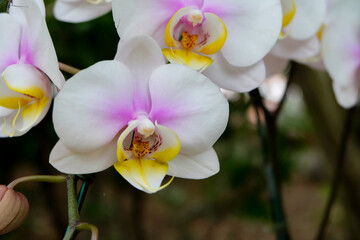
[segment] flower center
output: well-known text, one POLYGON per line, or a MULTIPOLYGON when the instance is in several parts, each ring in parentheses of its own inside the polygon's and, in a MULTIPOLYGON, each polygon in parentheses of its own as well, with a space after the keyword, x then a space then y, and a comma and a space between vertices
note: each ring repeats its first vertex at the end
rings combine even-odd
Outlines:
POLYGON ((150 145, 149 141, 142 142, 144 141, 140 141, 142 140, 135 139, 133 141, 133 152, 137 158, 141 158, 140 159, 144 157, 149 153, 150 149, 150 145))
POLYGON ((186 32, 183 32, 182 35, 181 43, 184 48, 187 49, 192 49, 196 44, 198 40, 198 35, 191 35, 186 32))

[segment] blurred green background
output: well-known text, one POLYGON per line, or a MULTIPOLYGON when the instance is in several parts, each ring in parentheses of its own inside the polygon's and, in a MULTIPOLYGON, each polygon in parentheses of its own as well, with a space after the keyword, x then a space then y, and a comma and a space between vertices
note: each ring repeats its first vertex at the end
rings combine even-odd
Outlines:
MULTIPOLYGON (((206 180, 188 180, 175 178, 171 185, 158 193, 151 195, 138 191, 129 184, 112 168, 97 174, 96 179, 89 191, 81 215, 81 220, 94 224, 99 228, 100 238, 108 240, 177 239, 185 240, 212 239, 275 240, 262 161, 261 149, 254 112, 251 107, 248 95, 240 95, 236 100, 230 103, 231 112, 227 130, 215 145, 220 161, 221 171, 216 175, 206 180)), ((322 214, 328 194, 336 154, 345 114, 335 101, 328 76, 301 65, 296 65, 296 75, 289 89, 279 120, 278 146, 281 176, 283 185, 283 199, 290 230, 294 240, 314 239, 322 214)), ((60 61, 78 68, 82 69, 102 60, 112 59, 115 55, 119 38, 114 26, 111 14, 86 23, 70 24, 55 20, 52 15, 52 2, 47 2, 47 23, 60 61)), ((59 174, 48 162, 48 155, 58 139, 53 128, 50 110, 46 118, 23 137, 0 139, 1 158, 0 165, 0 183, 7 184, 16 178, 28 175, 41 174, 59 174)), ((66 191, 65 184, 25 183, 17 186, 16 190, 23 192, 30 202, 30 213, 24 224, 16 230, 0 237, 7 240, 29 239, 50 240, 62 239, 67 223, 66 191)), ((330 223, 327 229, 327 240, 359 239, 360 225, 360 180, 359 167, 360 113, 357 110, 348 150, 348 160, 339 195, 332 213, 330 223)), ((90 239, 90 233, 81 233, 77 239, 90 239)))

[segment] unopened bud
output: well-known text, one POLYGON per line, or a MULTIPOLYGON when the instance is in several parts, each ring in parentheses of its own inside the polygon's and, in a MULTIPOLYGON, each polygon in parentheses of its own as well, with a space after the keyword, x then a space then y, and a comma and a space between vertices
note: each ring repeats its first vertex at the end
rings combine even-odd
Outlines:
POLYGON ((8 189, 6 185, 0 185, 0 235, 7 233, 15 229, 22 224, 26 217, 28 213, 29 209, 29 204, 27 198, 23 194, 19 192, 15 192, 12 188, 8 189))

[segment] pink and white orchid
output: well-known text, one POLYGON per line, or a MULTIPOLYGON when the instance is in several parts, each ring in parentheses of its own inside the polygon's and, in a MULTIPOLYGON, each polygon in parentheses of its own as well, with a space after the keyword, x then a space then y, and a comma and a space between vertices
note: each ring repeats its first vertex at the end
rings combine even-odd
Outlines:
POLYGON ((221 87, 239 92, 245 92, 257 87, 265 79, 265 68, 261 59, 265 56, 275 43, 279 35, 281 27, 281 6, 279 0, 185 0, 180 1, 168 0, 155 0, 151 1, 135 0, 130 1, 124 0, 113 0, 113 14, 116 27, 120 38, 125 40, 140 34, 147 34, 155 38, 162 48, 166 57, 170 62, 189 66, 200 71, 206 69, 203 73, 221 87))
POLYGON ((74 23, 78 23, 88 21, 104 15, 111 11, 111 0, 56 0, 53 11, 56 19, 66 22, 74 23))
POLYGON ((322 40, 322 51, 324 64, 333 81, 333 87, 337 101, 342 106, 346 108, 350 108, 358 103, 360 83, 360 1, 356 0, 331 0, 329 10, 329 20, 324 30, 322 40))
POLYGON ((59 89, 63 85, 64 79, 58 67, 58 63, 55 51, 44 19, 38 7, 34 1, 30 0, 13 0, 14 7, 10 7, 10 14, 4 13, 0 14, 0 27, 1 31, 0 48, 0 136, 19 136, 24 134, 43 119, 47 112, 51 103, 53 94, 51 83, 52 81, 59 89))
POLYGON ((116 56, 116 61, 106 61, 100 62, 80 72, 67 81, 55 100, 53 117, 55 129, 60 139, 50 155, 50 163, 61 172, 77 174, 99 172, 113 165, 120 174, 133 186, 151 194, 163 188, 169 184, 161 185, 164 175, 195 179, 208 177, 219 171, 218 159, 212 146, 225 129, 228 117, 228 104, 218 87, 197 71, 184 66, 166 64, 160 47, 153 39, 147 36, 138 36, 123 43, 116 56))

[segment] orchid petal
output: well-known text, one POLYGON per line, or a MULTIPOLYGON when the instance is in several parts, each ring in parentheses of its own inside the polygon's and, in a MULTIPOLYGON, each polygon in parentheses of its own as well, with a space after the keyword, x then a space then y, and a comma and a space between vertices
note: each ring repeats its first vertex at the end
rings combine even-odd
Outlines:
POLYGON ((156 41, 160 44, 161 48, 165 47, 164 32, 168 22, 175 13, 185 5, 183 2, 176 0, 147 1, 139 0, 118 0, 112 2, 114 22, 120 38, 126 37, 128 39, 141 34, 146 34, 155 37, 156 41))
POLYGON ((206 43, 202 45, 197 45, 194 50, 203 53, 207 55, 211 55, 217 53, 223 46, 226 40, 227 36, 227 30, 223 20, 214 14, 210 13, 205 13, 204 15, 206 19, 206 20, 203 24, 203 31, 206 32, 209 37, 206 41, 206 43))
POLYGON ((179 138, 175 132, 168 128, 160 125, 156 124, 156 128, 155 133, 156 135, 160 136, 161 140, 159 147, 151 156, 150 154, 151 158, 152 158, 160 162, 168 162, 174 159, 178 154, 181 146, 179 138))
POLYGON ((103 61, 81 71, 66 82, 63 89, 57 96, 55 100, 53 117, 55 130, 64 144, 68 147, 75 151, 82 152, 92 151, 111 142, 118 133, 133 117, 133 99, 132 76, 128 69, 121 63, 114 61, 103 61))
POLYGON ((294 0, 281 0, 282 12, 283 16, 282 23, 282 28, 286 27, 293 19, 295 15, 296 11, 296 5, 294 0))
POLYGON ((106 3, 102 4, 92 4, 85 0, 79 1, 72 1, 56 0, 54 7, 54 14, 55 18, 59 20, 64 22, 77 23, 88 21, 96 18, 106 14, 111 11, 111 2, 106 3))
POLYGON ((16 63, 19 59, 19 54, 21 35, 21 27, 14 17, 9 15, 10 14, 2 13, 0 15, 0 26, 2 38, 1 36, 0 41, 0 74, 4 70, 6 66, 16 63))
POLYGON ((27 63, 35 66, 45 73, 54 84, 59 88, 61 88, 65 81, 63 76, 60 71, 58 66, 58 62, 55 50, 44 19, 37 4, 33 1, 25 0, 13 0, 13 5, 22 7, 10 7, 10 15, 14 16, 21 21, 22 29, 23 30, 22 35, 20 57, 27 63))
POLYGON ((112 142, 105 146, 90 152, 84 153, 75 152, 68 148, 60 141, 54 147, 50 154, 50 164, 58 170, 65 173, 72 174, 85 174, 97 172, 104 170, 108 168, 113 165, 116 161, 116 143, 117 139, 115 137, 112 142))
POLYGON ((263 62, 261 61, 251 66, 247 67, 239 67, 231 65, 224 57, 221 53, 215 55, 214 59, 214 63, 203 72, 205 76, 209 77, 212 81, 220 87, 226 89, 238 92, 247 92, 259 86, 265 79, 265 68, 263 62))
POLYGON ((338 22, 328 26, 325 28, 322 40, 322 54, 324 63, 328 71, 334 82, 343 86, 348 84, 351 85, 355 84, 359 79, 360 53, 360 39, 358 33, 360 30, 360 17, 357 22, 343 21, 339 20, 338 22))
POLYGON ((314 36, 308 39, 304 40, 297 40, 290 37, 288 37, 279 41, 273 48, 270 53, 271 54, 278 57, 288 59, 302 59, 313 58, 317 56, 320 52, 321 48, 320 47, 320 43, 315 34, 314 36))
POLYGON ((335 95, 337 101, 342 107, 346 108, 350 108, 356 105, 357 102, 359 98, 359 90, 357 86, 346 85, 342 86, 334 82, 333 85, 333 87, 335 95))
POLYGON ((235 66, 249 66, 257 62, 267 54, 273 46, 277 40, 280 32, 282 21, 281 5, 279 1, 271 0, 264 1, 258 0, 247 1, 243 0, 226 0, 225 2, 221 0, 214 0, 205 3, 204 10, 211 8, 212 12, 221 18, 224 22, 228 30, 226 42, 221 50, 228 62, 235 66))
POLYGON ((213 63, 213 60, 210 58, 196 53, 189 50, 177 49, 162 49, 163 53, 170 63, 181 65, 184 65, 190 67, 195 70, 201 72, 213 63))
POLYGON ((169 164, 169 169, 167 175, 174 176, 182 178, 195 179, 201 179, 209 177, 215 174, 219 171, 219 162, 216 153, 212 147, 210 149, 195 155, 190 155, 180 154, 173 160, 169 164))
POLYGON ((271 54, 266 55, 263 60, 264 60, 265 65, 266 69, 266 76, 267 78, 280 73, 284 73, 285 70, 289 62, 289 60, 288 59, 280 58, 275 56, 270 53, 271 54))
POLYGON ((325 20, 326 8, 326 0, 317 0, 315 1, 311 0, 295 0, 296 4, 296 13, 292 21, 288 26, 289 30, 289 35, 293 38, 299 40, 304 40, 316 34, 325 20))
POLYGON ((167 186, 170 182, 162 186, 161 185, 162 181, 166 175, 168 168, 168 164, 163 162, 155 161, 157 160, 141 159, 131 159, 124 161, 120 162, 116 162, 114 165, 115 169, 133 186, 138 189, 144 191, 148 193, 154 193, 162 189, 167 186))
POLYGON ((168 127, 178 135, 181 143, 181 152, 187 154, 192 154, 199 153, 211 147, 225 129, 228 117, 228 105, 227 101, 220 91, 220 89, 204 76, 198 72, 183 66, 169 64, 161 67, 155 70, 150 79, 149 85, 152 103, 152 108, 149 117, 153 122, 157 121, 161 125, 168 127))
POLYGON ((122 62, 130 71, 136 81, 134 81, 134 88, 136 92, 134 94, 135 105, 137 110, 149 111, 150 104, 148 85, 149 78, 152 72, 157 68, 165 64, 165 60, 160 48, 156 41, 150 37, 145 35, 140 35, 142 36, 137 36, 128 41, 119 43, 118 50, 116 55, 115 60, 122 62))

